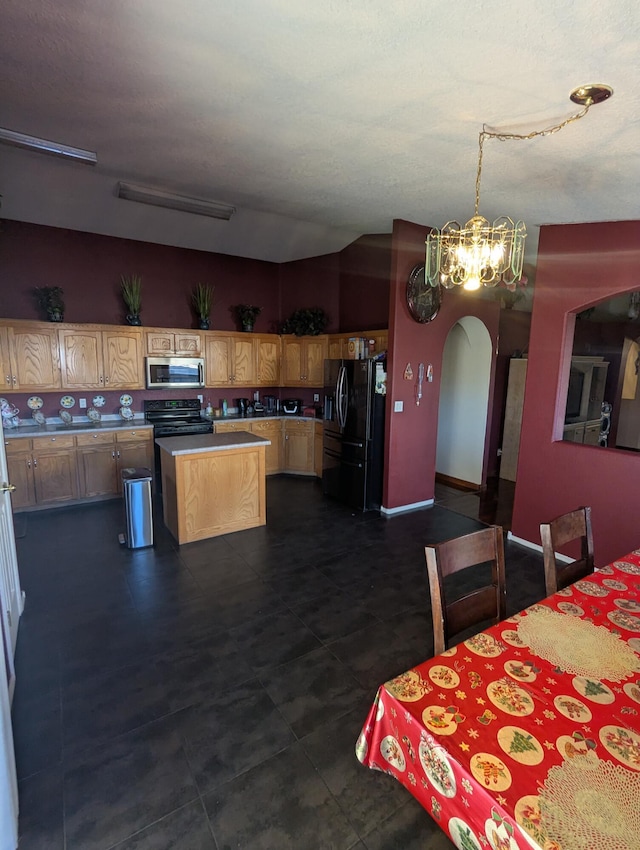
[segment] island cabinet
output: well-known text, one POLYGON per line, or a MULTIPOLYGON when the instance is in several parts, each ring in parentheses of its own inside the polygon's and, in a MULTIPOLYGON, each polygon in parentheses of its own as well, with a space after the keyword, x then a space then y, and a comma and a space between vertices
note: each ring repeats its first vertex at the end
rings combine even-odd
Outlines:
POLYGON ((69 435, 57 435, 44 437, 10 439, 6 441, 6 449, 9 480, 17 487, 12 496, 13 510, 40 505, 49 505, 76 499, 78 495, 75 447, 74 437, 69 435))
POLYGON ((284 335, 282 339, 282 385, 287 387, 302 386, 322 387, 324 382, 324 361, 327 357, 328 351, 327 335, 303 337, 284 335))
POLYGON ((207 434, 157 439, 161 457, 163 509, 164 522, 179 545, 266 524, 265 439, 242 431, 238 433, 207 434))
POLYGON ((5 391, 32 390, 50 390, 62 388, 58 345, 57 328, 53 328, 47 323, 38 323, 16 322, 9 325, 5 324, 0 326, 0 355, 2 382, 5 391))
POLYGON ((288 473, 314 475, 314 450, 315 422, 311 420, 299 419, 284 419, 284 471, 288 473))
POLYGON ((61 362, 62 386, 66 389, 142 389, 144 385, 141 332, 138 328, 111 330, 88 329, 87 326, 79 325, 75 327, 67 326, 59 331, 60 355, 61 362))
POLYGON ((223 332, 205 333, 206 379, 206 387, 222 387, 255 386, 257 382, 257 360, 256 337, 252 334, 238 334, 223 332))
POLYGON ((162 328, 153 328, 144 330, 146 356, 202 356, 203 350, 202 335, 196 331, 187 331, 162 328))
POLYGON ((153 433, 151 429, 132 429, 124 431, 104 431, 77 435, 76 440, 78 462, 79 492, 81 497, 116 495, 122 492, 121 475, 122 469, 130 467, 146 467, 153 470, 153 433))

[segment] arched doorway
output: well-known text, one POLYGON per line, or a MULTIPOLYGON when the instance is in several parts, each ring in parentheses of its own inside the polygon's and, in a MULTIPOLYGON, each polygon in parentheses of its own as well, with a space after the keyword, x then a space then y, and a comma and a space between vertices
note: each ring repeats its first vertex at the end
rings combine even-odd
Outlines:
POLYGON ((485 484, 484 475, 484 461, 493 352, 490 335, 482 320, 472 316, 464 316, 452 327, 447 337, 443 352, 442 375, 439 404, 436 461, 436 473, 453 479, 480 487, 485 484))

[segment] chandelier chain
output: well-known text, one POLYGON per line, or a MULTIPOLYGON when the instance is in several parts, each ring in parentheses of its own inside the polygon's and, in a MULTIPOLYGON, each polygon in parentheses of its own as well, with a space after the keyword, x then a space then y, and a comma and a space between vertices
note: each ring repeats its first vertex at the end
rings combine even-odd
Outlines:
POLYGON ((502 132, 487 131, 485 123, 479 135, 479 155, 476 179, 475 196, 475 215, 478 216, 483 154, 483 147, 485 138, 493 138, 500 141, 515 140, 529 140, 537 137, 550 135, 558 132, 571 123, 580 119, 586 115, 594 101, 588 100, 584 108, 577 113, 567 118, 560 123, 544 129, 532 131, 527 134, 521 134, 502 132))

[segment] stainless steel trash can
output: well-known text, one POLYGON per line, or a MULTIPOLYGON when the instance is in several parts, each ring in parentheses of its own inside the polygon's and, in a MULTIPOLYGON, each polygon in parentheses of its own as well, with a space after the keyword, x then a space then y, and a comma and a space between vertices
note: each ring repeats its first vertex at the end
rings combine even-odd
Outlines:
POLYGON ((149 468, 141 467, 139 468, 126 468, 121 471, 126 524, 126 530, 125 541, 128 548, 141 548, 153 545, 153 521, 151 491, 152 473, 149 468))

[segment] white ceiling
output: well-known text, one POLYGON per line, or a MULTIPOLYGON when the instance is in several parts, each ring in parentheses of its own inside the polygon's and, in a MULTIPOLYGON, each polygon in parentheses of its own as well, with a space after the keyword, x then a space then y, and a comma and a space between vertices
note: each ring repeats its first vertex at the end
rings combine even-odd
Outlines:
POLYGON ((280 262, 338 250, 361 234, 390 232, 394 217, 437 226, 454 217, 464 223, 473 213, 478 134, 482 125, 524 133, 554 124, 578 109, 567 97, 576 86, 599 81, 613 86, 614 97, 555 135, 526 141, 486 141, 480 213, 491 219, 505 213, 528 223, 528 262, 534 260, 538 224, 640 218, 640 7, 635 0, 527 0, 447 0, 142 0, 3 0, 0 21, 0 126, 98 152, 97 167, 72 164, 44 155, 0 146, 2 217, 280 262), (115 188, 119 179, 236 205, 237 212, 229 223, 116 199, 115 188))

